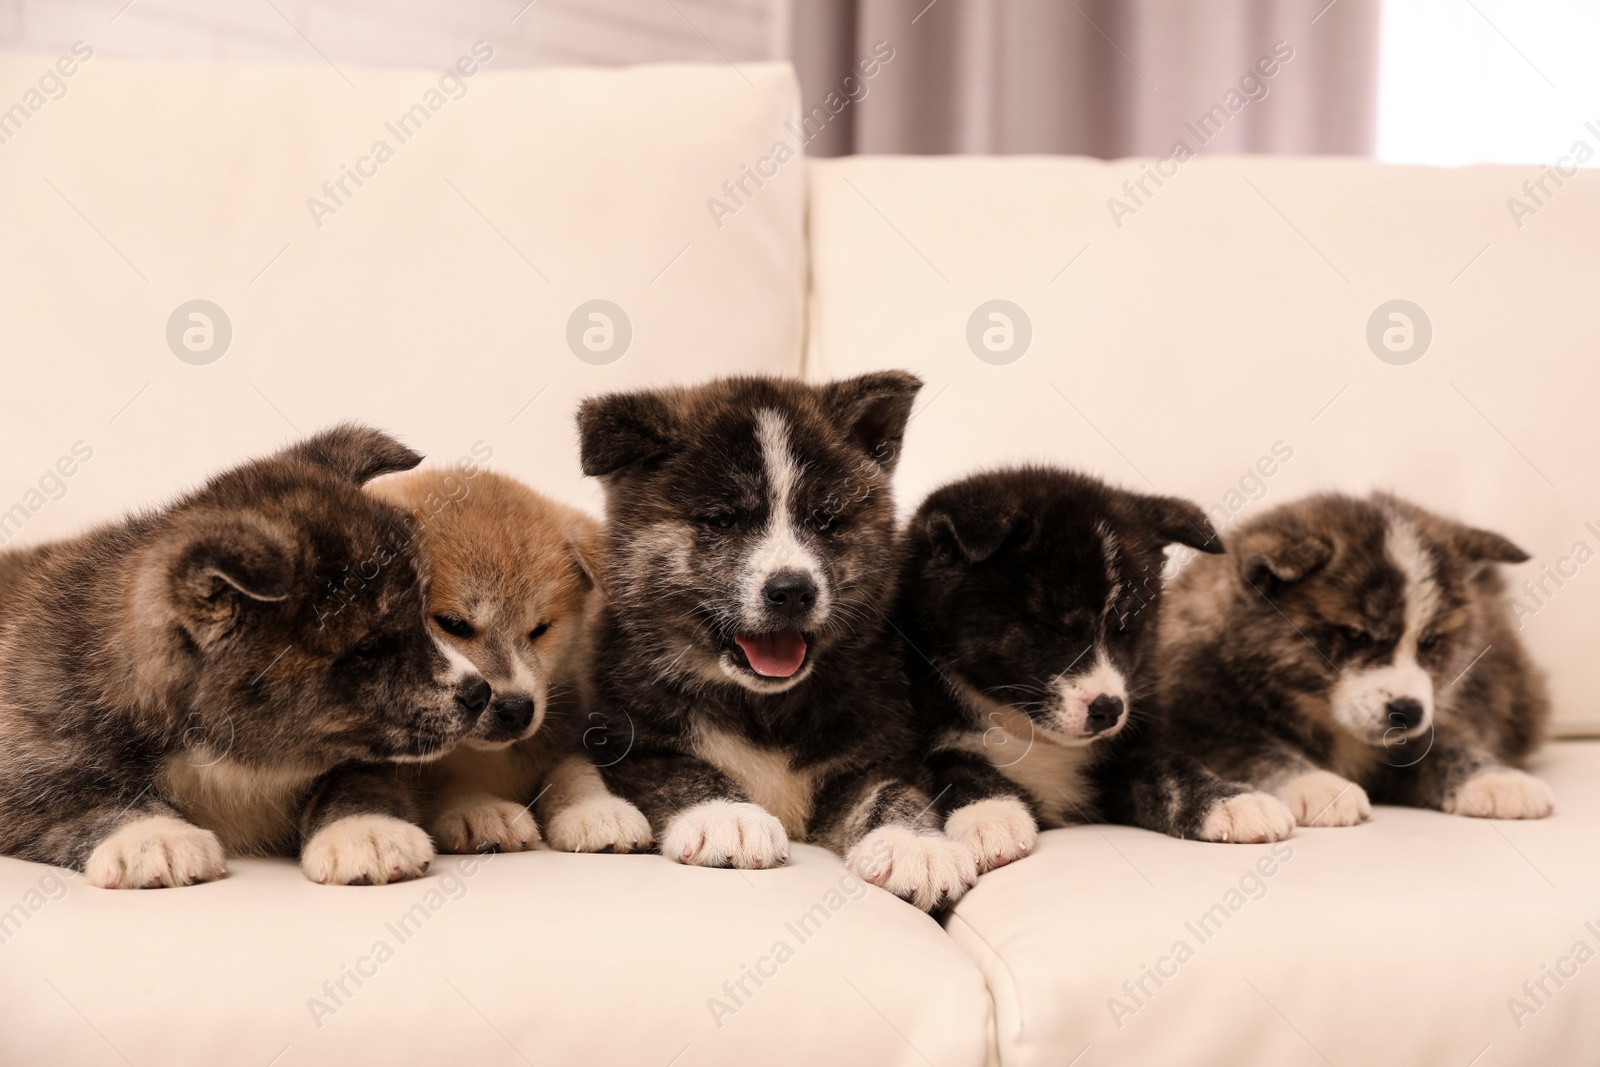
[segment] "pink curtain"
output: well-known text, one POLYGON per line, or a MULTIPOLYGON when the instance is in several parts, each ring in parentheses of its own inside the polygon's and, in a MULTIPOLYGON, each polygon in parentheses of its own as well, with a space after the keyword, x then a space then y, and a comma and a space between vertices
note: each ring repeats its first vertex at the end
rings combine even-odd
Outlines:
POLYGON ((1370 154, 1375 144, 1379 0, 932 0, 793 0, 792 48, 814 137, 806 149, 812 155, 864 153, 1052 153, 1100 156, 1169 155, 1180 140, 1195 152, 1310 154, 1370 154))

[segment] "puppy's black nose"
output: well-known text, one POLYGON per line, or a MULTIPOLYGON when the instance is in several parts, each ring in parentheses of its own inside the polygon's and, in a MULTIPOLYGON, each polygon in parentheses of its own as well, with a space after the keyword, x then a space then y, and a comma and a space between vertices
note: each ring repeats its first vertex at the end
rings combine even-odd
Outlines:
POLYGON ((1388 702, 1386 710, 1391 727, 1408 731, 1415 728, 1423 722, 1424 716, 1423 706, 1418 700, 1411 698, 1402 698, 1388 702))
POLYGON ((492 695, 492 689, 486 681, 480 678, 462 684, 457 690, 456 699, 472 718, 476 718, 488 704, 492 695))
POLYGON ((1099 733, 1116 725, 1123 711, 1124 703, 1121 697, 1103 694, 1098 696, 1089 704, 1085 726, 1090 733, 1099 733))
POLYGON ((495 702, 492 706, 493 719, 497 730, 509 735, 519 735, 528 728, 534 716, 535 706, 532 700, 525 696, 509 696, 495 702))
POLYGON ((815 604, 818 590, 814 580, 805 572, 786 568, 776 573, 765 584, 763 592, 768 607, 777 614, 791 620, 798 618, 811 610, 815 604))

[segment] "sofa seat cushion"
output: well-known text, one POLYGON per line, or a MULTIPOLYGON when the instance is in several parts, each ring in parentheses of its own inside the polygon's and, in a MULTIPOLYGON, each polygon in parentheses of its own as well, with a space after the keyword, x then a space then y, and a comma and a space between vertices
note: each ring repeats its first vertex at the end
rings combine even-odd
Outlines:
POLYGON ((999 1059, 1006 1067, 1178 1063, 1250 1065, 1591 1065, 1600 1060, 1600 778, 1600 742, 1560 742, 1534 766, 1557 791, 1558 814, 1540 822, 1491 822, 1405 808, 1375 807, 1372 821, 1355 828, 1301 829, 1278 846, 1207 845, 1122 827, 1077 827, 1043 833, 1037 855, 984 876, 953 912, 948 931, 986 973, 994 997, 999 1059))
POLYGON ((0 1063, 257 1065, 477 1063, 486 1064, 929 1064, 976 1067, 988 1053, 988 1000, 981 973, 928 916, 848 874, 834 855, 798 845, 787 868, 759 873, 687 868, 653 856, 576 856, 545 851, 485 857, 441 857, 423 880, 380 887, 324 887, 309 883, 288 860, 234 860, 224 881, 178 890, 111 891, 94 888, 57 869, 0 858, 0 1000, 8 1006, 0 1037, 0 1063))

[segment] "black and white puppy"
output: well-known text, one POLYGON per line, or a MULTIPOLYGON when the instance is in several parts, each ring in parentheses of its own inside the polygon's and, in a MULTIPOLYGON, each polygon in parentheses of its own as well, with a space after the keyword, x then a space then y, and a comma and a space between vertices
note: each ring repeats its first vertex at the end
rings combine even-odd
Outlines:
POLYGON ((898 566, 891 478, 919 379, 904 372, 879 372, 816 387, 779 378, 729 378, 692 388, 614 394, 587 400, 579 412, 583 471, 605 480, 608 600, 600 620, 595 657, 597 698, 590 735, 627 754, 598 759, 609 788, 637 805, 651 821, 662 855, 689 864, 758 868, 784 863, 791 838, 829 846, 869 880, 927 909, 956 899, 977 876, 971 853, 941 834, 924 788, 898 640, 888 624, 898 566))
POLYGON ((1520 768, 1542 739, 1550 712, 1543 680, 1517 639, 1496 564, 1522 562, 1529 556, 1499 534, 1458 524, 1387 493, 1363 498, 1327 493, 1282 506, 1253 519, 1231 536, 1229 556, 1197 559, 1174 582, 1161 633, 1161 698, 1181 742, 1221 773, 1254 783, 1282 798, 1304 825, 1352 825, 1370 816, 1370 801, 1433 808, 1461 815, 1537 819, 1554 810, 1549 787, 1520 768))
POLYGON ((1166 745, 1158 723, 1142 713, 1162 594, 1163 549, 1171 542, 1220 553, 1221 541, 1198 507, 1180 499, 1132 494, 1081 474, 1042 466, 985 472, 945 486, 928 496, 910 522, 899 613, 915 701, 927 736, 928 756, 947 834, 971 848, 985 871, 1028 854, 1035 842, 1036 822, 1046 827, 1097 821, 1126 823, 1176 836, 1213 841, 1256 842, 1282 839, 1295 825, 1283 803, 1239 783, 1225 781, 1166 745))
POLYGON ((424 629, 425 577, 400 512, 361 492, 361 484, 378 474, 412 468, 422 457, 376 429, 344 425, 223 473, 175 502, 49 545, 0 558, 0 854, 82 870, 91 884, 111 888, 177 887, 221 876, 227 854, 300 854, 307 875, 319 881, 382 881, 419 873, 434 855, 427 836, 403 816, 406 792, 392 781, 352 790, 343 765, 356 761, 402 764, 439 756, 473 727, 491 689, 464 658, 444 647, 424 629))

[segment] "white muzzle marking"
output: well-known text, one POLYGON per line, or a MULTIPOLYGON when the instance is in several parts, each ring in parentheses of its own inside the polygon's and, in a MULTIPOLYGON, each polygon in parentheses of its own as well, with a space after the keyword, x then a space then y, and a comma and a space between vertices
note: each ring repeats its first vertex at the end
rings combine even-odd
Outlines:
POLYGON ((1052 685, 1058 696, 1059 706, 1056 716, 1055 729, 1070 744, 1084 744, 1116 734, 1126 724, 1128 712, 1127 685, 1122 673, 1111 664, 1103 649, 1096 648, 1096 660, 1088 671, 1074 675, 1063 675, 1052 685), (1122 700, 1122 711, 1116 724, 1109 728, 1090 734, 1087 727, 1090 704, 1100 696, 1110 696, 1122 700))
POLYGON ((476 666, 463 654, 435 635, 430 634, 431 639, 448 661, 449 670, 445 677, 445 681, 450 684, 457 684, 473 677, 480 676, 476 666))
POLYGON ((1371 743, 1417 736, 1429 728, 1434 714, 1434 685, 1432 677, 1417 661, 1418 642, 1437 609, 1439 596, 1433 561, 1413 524, 1404 518, 1390 517, 1385 540, 1386 556, 1404 577, 1404 628, 1389 664, 1344 673, 1331 694, 1331 710, 1334 720, 1358 737, 1371 743), (1387 707, 1391 702, 1404 699, 1416 700, 1423 709, 1423 717, 1416 727, 1399 735, 1391 730, 1387 707))
POLYGON ((745 561, 739 580, 741 609, 748 619, 766 618, 765 586, 773 576, 782 570, 795 570, 809 576, 817 589, 816 603, 810 615, 814 619, 824 619, 831 605, 831 594, 820 558, 799 536, 802 517, 795 514, 794 497, 803 471, 789 444, 789 429, 778 412, 763 408, 756 413, 756 439, 762 453, 768 484, 770 506, 768 523, 745 561))

